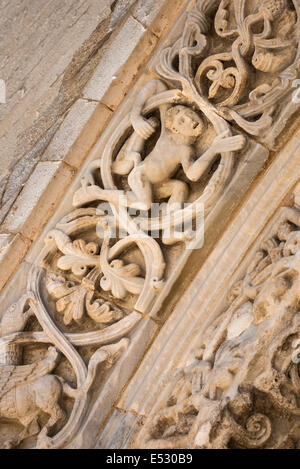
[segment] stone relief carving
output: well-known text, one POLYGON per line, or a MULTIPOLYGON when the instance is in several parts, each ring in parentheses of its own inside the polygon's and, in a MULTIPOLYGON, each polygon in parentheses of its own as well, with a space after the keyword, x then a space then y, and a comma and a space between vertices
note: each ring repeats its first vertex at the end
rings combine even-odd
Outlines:
MULTIPOLYGON (((100 263, 104 278, 100 285, 118 298, 125 298, 125 292, 138 295, 134 308, 144 313, 150 310, 153 303, 163 286, 165 267, 165 246, 171 246, 179 242, 200 243, 192 227, 203 203, 206 215, 212 209, 232 177, 238 153, 246 148, 246 137, 235 133, 230 124, 218 114, 216 106, 208 101, 196 87, 196 76, 191 65, 193 58, 201 55, 203 43, 187 47, 185 42, 180 45, 185 65, 180 66, 181 74, 174 72, 182 86, 171 90, 164 80, 156 79, 146 84, 138 94, 130 113, 124 117, 108 139, 100 159, 93 161, 81 181, 81 187, 74 193, 73 204, 77 209, 91 207, 102 202, 110 203, 112 225, 117 226, 127 234, 108 250, 105 246, 109 243, 109 216, 102 222, 108 225, 101 250, 100 263), (120 254, 133 245, 138 247, 145 265, 143 278, 138 267, 122 265, 121 259, 115 259, 115 253, 120 254), (154 202, 167 202, 158 214, 148 213, 154 202), (194 192, 190 195, 190 182, 199 183, 198 190, 194 186, 194 192), (159 242, 151 237, 152 232, 161 233, 159 242), (111 280, 116 277, 121 289, 111 280), (131 210, 140 211, 138 216, 132 214, 131 210), (186 227, 182 231, 183 220, 186 227), (188 207, 183 206, 185 202, 189 203, 188 207)), ((201 18, 197 13, 197 5, 188 18, 186 37, 187 44, 195 42, 195 20, 198 29, 202 27, 201 18)), ((160 73, 162 78, 169 80, 171 72, 167 73, 165 53, 162 53, 160 73)), ((86 265, 93 265, 94 256, 90 256, 90 261, 86 261, 86 265)))
MULTIPOLYGON (((274 110, 285 95, 291 79, 297 77, 297 35, 299 7, 298 2, 246 2, 242 0, 231 2, 198 0, 188 13, 180 38, 162 52, 156 70, 160 77, 146 84, 138 94, 131 110, 110 135, 100 158, 92 162, 73 197, 73 205, 78 209, 92 207, 107 201, 110 205, 111 216, 101 221, 107 225, 101 249, 100 260, 102 274, 101 287, 119 299, 124 299, 128 293, 136 295, 135 309, 144 313, 150 310, 166 279, 165 248, 183 241, 191 246, 198 241, 192 226, 203 203, 206 215, 211 211, 232 178, 239 152, 247 151, 245 135, 237 135, 232 126, 233 120, 250 135, 261 135, 272 127, 274 110), (141 254, 140 262, 126 266, 121 258, 117 259, 114 253, 120 255, 130 246, 136 246, 141 254), (111 242, 109 232, 110 222, 125 233, 125 237, 109 249, 105 247, 111 242), (149 214, 154 202, 168 202, 158 214, 149 214), (150 235, 154 232, 160 233, 160 243, 150 235), (182 220, 189 226, 182 230, 182 220), (190 204, 188 208, 184 206, 185 201, 190 204), (274 73, 279 74, 275 80, 274 73)), ((96 258, 94 253, 84 262, 91 267, 96 258)), ((66 242, 70 251, 79 248, 66 242)))
POLYGON ((153 201, 153 191, 159 200, 168 198, 169 209, 181 208, 182 204, 187 200, 188 188, 187 184, 172 177, 181 164, 185 174, 190 181, 198 181, 218 154, 224 150, 226 152, 239 150, 244 146, 245 140, 243 136, 229 137, 228 129, 214 139, 209 149, 201 156, 196 155, 193 146, 197 138, 203 133, 204 125, 199 115, 189 107, 178 104, 160 104, 160 113, 161 133, 152 151, 142 160, 141 153, 143 149, 143 142, 153 134, 158 124, 154 118, 147 120, 142 115, 143 108, 148 99, 159 92, 167 91, 166 85, 156 79, 143 88, 137 99, 131 115, 131 122, 134 132, 123 154, 119 154, 112 166, 112 172, 121 175, 128 175, 128 183, 131 190, 126 192, 113 191, 109 189, 103 189, 97 185, 91 184, 92 178, 90 173, 83 179, 82 186, 76 193, 74 197, 74 204, 79 205, 96 200, 106 200, 116 205, 120 204, 142 210, 149 210, 153 201))
POLYGON ((73 321, 80 323, 83 321, 85 314, 87 315, 97 323, 102 326, 115 322, 124 317, 122 310, 113 306, 108 302, 101 299, 93 300, 96 286, 96 282, 100 274, 99 269, 94 268, 87 276, 83 278, 82 283, 78 284, 68 281, 64 278, 51 273, 47 276, 46 281, 47 290, 52 297, 58 300, 56 306, 57 312, 64 312, 64 324, 68 325, 73 321))
MULTIPOLYGON (((162 242, 168 246, 180 241, 192 240, 191 232, 187 229, 183 233, 176 229, 185 219, 185 224, 192 223, 200 203, 204 203, 208 211, 224 188, 231 175, 234 162, 234 152, 245 146, 245 137, 240 135, 233 136, 227 124, 215 114, 211 116, 211 120, 216 126, 217 132, 210 146, 201 156, 197 157, 195 145, 196 139, 202 134, 204 125, 201 116, 181 99, 178 91, 169 90, 161 80, 154 80, 143 88, 137 98, 130 116, 125 118, 113 134, 106 146, 102 159, 92 162, 86 174, 82 179, 81 186, 74 194, 73 203, 78 208, 96 202, 106 201, 111 204, 111 220, 106 217, 97 220, 105 227, 99 260, 103 276, 100 282, 103 290, 111 292, 115 298, 124 298, 128 292, 139 296, 134 308, 142 312, 147 312, 163 285, 163 278, 165 263, 163 252, 159 244, 148 232, 162 231, 162 242), (188 201, 189 188, 186 182, 173 176, 181 166, 187 179, 197 182, 213 163, 219 153, 223 154, 221 162, 203 193, 186 208, 182 205, 188 201), (115 258, 131 245, 136 245, 143 256, 145 267, 145 277, 141 277, 141 269, 135 264, 124 265, 122 260, 115 258), (132 216, 127 208, 140 210, 145 214, 152 206, 152 202, 167 200, 167 205, 158 216, 132 216), (110 240, 110 220, 112 226, 117 226, 126 232, 125 238, 120 240, 112 247, 108 247, 110 240), (146 141, 160 125, 161 130, 151 151, 142 159, 142 155, 146 141), (117 153, 113 161, 114 149, 132 125, 133 132, 117 153), (125 176, 128 190, 119 189, 114 183, 114 175, 125 176), (150 115, 155 109, 159 111, 160 120, 150 115)), ((56 229, 52 234, 60 250, 66 254, 59 262, 59 267, 69 269, 71 264, 73 272, 78 268, 83 270, 88 266, 94 266, 97 259, 97 254, 78 254, 78 244, 74 245, 67 238, 61 239, 56 229)), ((80 246, 82 253, 85 247, 82 240, 80 246)))
MULTIPOLYGON (((140 313, 148 313, 166 281, 166 249, 180 242, 198 242, 192 229, 180 230, 183 218, 192 227, 201 203, 205 205, 205 215, 211 211, 232 178, 237 159, 247 148, 247 136, 236 133, 233 120, 248 134, 259 136, 271 127, 275 107, 286 94, 292 79, 297 76, 297 33, 299 10, 299 1, 232 2, 199 0, 189 13, 180 39, 162 53, 157 71, 160 78, 147 83, 139 92, 130 113, 121 120, 109 137, 100 159, 92 161, 73 197, 73 209, 46 236, 44 249, 40 256, 40 267, 33 268, 29 276, 27 293, 2 315, 0 342, 0 419, 18 421, 23 428, 2 440, 2 447, 65 447, 77 433, 86 415, 93 385, 102 386, 108 369, 113 366, 128 345, 128 335, 140 320, 140 313), (152 203, 166 201, 164 209, 157 215, 149 214, 152 203), (112 232, 112 225, 126 233, 121 237, 112 232), (251 78, 250 65, 260 72, 255 79, 251 78), (110 213, 103 211, 101 202, 110 203, 110 213), (29 351, 32 344, 38 347, 38 353, 29 351), (156 231, 161 235, 155 240, 150 233, 156 231)), ((283 224, 288 233, 285 237, 277 232, 270 238, 275 247, 261 247, 260 258, 236 291, 233 303, 216 329, 196 354, 191 365, 185 367, 174 377, 175 387, 166 405, 147 430, 146 445, 162 447, 188 445, 192 435, 198 447, 225 446, 232 441, 242 445, 261 446, 271 437, 271 419, 255 409, 256 391, 267 392, 263 386, 268 376, 254 389, 247 387, 228 403, 227 394, 235 385, 245 350, 252 349, 263 332, 264 320, 274 316, 268 301, 275 307, 284 299, 290 312, 286 291, 293 290, 294 275, 278 279, 280 262, 292 262, 296 254, 286 254, 291 241, 288 236, 297 235, 298 213, 294 208, 283 224), (256 338, 247 339, 250 328, 258 328, 256 338), (222 432, 229 422, 233 433, 222 432), (222 422, 219 433, 215 429, 215 422, 222 422), (269 293, 273 281, 277 294, 269 293)), ((289 380, 290 368, 287 364, 283 375, 289 380)), ((295 384, 298 378, 296 369, 292 379, 295 384)))
POLYGON ((282 209, 267 234, 247 269, 245 276, 231 288, 228 298, 230 306, 208 328, 200 340, 199 347, 192 351, 186 365, 176 371, 166 391, 166 396, 154 414, 150 416, 137 439, 138 447, 159 448, 183 448, 187 447, 204 448, 299 448, 299 400, 300 384, 298 359, 299 347, 299 297, 300 213, 299 206, 282 209), (278 431, 278 421, 286 426, 286 432, 278 431))
POLYGON ((92 275, 88 274, 81 286, 74 286, 51 273, 47 273, 39 267, 33 267, 30 272, 28 282, 28 292, 2 314, 0 329, 0 420, 17 422, 23 426, 23 430, 13 434, 10 438, 2 439, 1 444, 3 448, 27 447, 48 448, 58 448, 63 447, 74 438, 82 423, 88 408, 90 390, 97 378, 105 379, 105 375, 126 349, 130 340, 125 337, 140 319, 136 313, 126 316, 107 302, 99 300, 92 301, 94 284, 98 274, 92 271, 92 275), (56 309, 60 313, 64 310, 64 323, 69 325, 72 320, 79 322, 85 312, 100 326, 96 329, 71 332, 64 331, 49 311, 49 303, 42 297, 45 284, 51 296, 58 300, 56 309), (42 346, 39 359, 28 358, 27 348, 33 345, 42 346), (89 347, 88 358, 79 351, 78 348, 89 347), (31 317, 35 318, 36 324, 26 329, 31 317), (68 382, 64 375, 69 368, 69 378, 73 383, 68 382), (66 405, 65 397, 70 399, 66 405), (63 356, 65 363, 61 366, 63 356))
POLYGON ((299 21, 300 5, 298 0, 272 0, 254 1, 239 0, 233 1, 225 0, 199 1, 188 15, 182 35, 174 45, 164 51, 161 62, 157 67, 158 73, 175 84, 181 83, 183 94, 195 96, 196 90, 205 99, 214 104, 215 112, 229 121, 234 121, 249 134, 259 136, 268 135, 271 143, 277 137, 278 130, 272 130, 276 120, 277 128, 281 117, 279 110, 281 101, 291 99, 293 83, 299 76, 299 21), (191 80, 191 70, 195 71, 194 80, 191 80))

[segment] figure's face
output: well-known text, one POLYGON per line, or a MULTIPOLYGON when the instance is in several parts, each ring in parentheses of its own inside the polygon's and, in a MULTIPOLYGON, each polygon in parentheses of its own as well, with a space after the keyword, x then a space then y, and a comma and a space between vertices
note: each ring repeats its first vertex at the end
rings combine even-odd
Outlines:
POLYGON ((280 241, 286 241, 288 238, 292 230, 290 223, 284 222, 280 224, 277 231, 277 237, 278 237, 280 241))
POLYGON ((256 324, 258 324, 268 317, 274 314, 278 311, 280 307, 289 307, 291 303, 291 295, 286 298, 286 294, 291 290, 293 280, 291 278, 285 277, 280 276, 266 282, 266 285, 262 289, 259 294, 254 301, 253 306, 253 313, 254 319, 256 324))
POLYGON ((188 108, 181 106, 179 112, 175 114, 172 125, 171 130, 176 133, 188 136, 198 137, 201 133, 203 128, 203 123, 200 117, 192 110, 188 108))
POLYGON ((287 239, 285 247, 283 252, 284 256, 286 256, 295 255, 300 249, 300 234, 298 231, 290 234, 287 239))

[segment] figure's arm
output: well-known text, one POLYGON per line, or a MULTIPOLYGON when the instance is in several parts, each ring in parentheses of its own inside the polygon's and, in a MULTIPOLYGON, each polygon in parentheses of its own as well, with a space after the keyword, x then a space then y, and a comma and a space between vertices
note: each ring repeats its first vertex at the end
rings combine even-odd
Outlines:
POLYGON ((191 181, 195 181, 199 180, 204 173, 210 166, 215 156, 220 153, 227 152, 237 151, 243 148, 246 142, 245 137, 241 135, 230 137, 228 135, 228 131, 225 132, 217 136, 212 143, 211 147, 202 155, 195 161, 192 159, 192 155, 190 153, 183 156, 182 163, 183 168, 186 175, 191 181))
POLYGON ((166 85, 160 80, 153 80, 146 85, 142 89, 138 95, 131 112, 130 117, 132 125, 135 131, 145 140, 149 138, 153 133, 155 131, 155 127, 146 119, 142 115, 143 109, 146 102, 150 97, 154 95, 167 89, 166 85))
POLYGON ((189 180, 194 181, 192 182, 198 181, 211 164, 216 154, 211 147, 200 157, 195 161, 193 157, 194 153, 192 149, 183 156, 182 161, 182 165, 184 172, 189 180))
MULTIPOLYGON (((144 146, 144 139, 136 132, 134 132, 129 139, 127 143, 120 151, 116 159, 112 164, 112 170, 115 174, 124 175, 128 175, 132 169, 138 165, 142 160, 141 156, 141 152, 144 146)), ((159 123, 155 117, 151 117, 147 122, 155 129, 158 127, 159 123)))
POLYGON ((166 89, 166 86, 159 80, 153 80, 144 87, 142 89, 138 95, 130 114, 130 120, 135 132, 132 134, 127 143, 120 151, 116 159, 112 165, 112 170, 115 174, 124 175, 128 175, 134 167, 135 167, 142 161, 141 152, 144 146, 144 142, 152 135, 159 125, 158 120, 154 117, 150 117, 149 119, 145 119, 142 114, 144 106, 148 99, 155 94, 166 89))

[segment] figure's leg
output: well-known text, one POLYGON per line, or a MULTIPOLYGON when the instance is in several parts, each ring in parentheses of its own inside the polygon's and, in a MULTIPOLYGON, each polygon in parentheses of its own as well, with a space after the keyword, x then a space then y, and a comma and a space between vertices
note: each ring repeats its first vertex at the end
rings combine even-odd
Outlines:
POLYGON ((172 213, 182 209, 184 203, 187 199, 188 195, 188 185, 182 181, 170 179, 160 184, 155 185, 155 192, 156 196, 160 199, 170 197, 168 203, 167 208, 167 212, 171 216, 169 228, 164 230, 162 235, 164 244, 171 245, 179 241, 187 241, 190 237, 190 232, 185 230, 184 219, 182 219, 180 223, 173 227, 172 220, 172 213))
POLYGON ((128 183, 132 191, 110 190, 103 189, 95 185, 83 186, 75 192, 73 199, 73 206, 79 206, 90 202, 99 201, 106 201, 115 205, 130 207, 140 210, 148 210, 151 208, 152 198, 152 187, 143 172, 143 166, 139 166, 132 170, 128 177, 128 183))
POLYGON ((36 435, 40 431, 40 427, 38 421, 38 415, 37 413, 23 418, 19 418, 19 422, 23 425, 23 429, 18 435, 18 436, 9 440, 5 441, 3 448, 4 449, 12 449, 18 447, 21 442, 25 439, 32 436, 36 435))
POLYGON ((152 186, 151 184, 145 175, 143 169, 143 165, 138 166, 132 170, 128 177, 128 183, 133 192, 126 192, 126 196, 128 201, 128 206, 141 210, 148 210, 151 208, 152 200, 152 186))
POLYGON ((48 421, 41 430, 38 436, 37 443, 37 449, 44 449, 51 448, 51 438, 48 437, 48 433, 51 428, 59 421, 65 419, 66 415, 57 402, 52 406, 41 409, 50 416, 48 421))
POLYGON ((25 418, 24 420, 20 419, 20 421, 25 428, 24 429, 18 437, 18 442, 16 442, 16 446, 18 446, 24 439, 35 435, 39 433, 40 430, 40 426, 38 422, 38 415, 35 415, 29 423, 28 421, 28 417, 27 419, 25 418))
POLYGON ((32 385, 35 395, 36 406, 45 413, 49 415, 50 417, 48 421, 44 426, 38 436, 37 443, 37 448, 47 448, 49 443, 51 447, 51 442, 47 435, 49 430, 59 421, 65 419, 65 413, 59 404, 62 393, 62 386, 58 378, 52 375, 46 375, 39 379, 34 383, 32 385))
POLYGON ((90 186, 84 186, 76 191, 73 197, 73 206, 80 206, 84 204, 96 201, 104 201, 112 203, 115 205, 126 205, 124 191, 118 190, 106 190, 99 187, 100 186, 92 185, 90 186))
POLYGON ((49 387, 47 391, 44 390, 44 397, 36 393, 36 404, 43 412, 47 413, 50 417, 47 423, 43 429, 49 430, 56 422, 65 418, 65 413, 58 403, 61 396, 62 390, 60 381, 54 376, 47 375, 46 378, 52 378, 52 384, 49 379, 49 387))
POLYGON ((188 196, 189 188, 188 190, 188 185, 184 182, 175 179, 171 179, 165 181, 162 183, 155 185, 155 193, 158 198, 161 199, 169 197, 168 205, 169 211, 174 211, 182 208, 183 203, 185 202, 188 196))

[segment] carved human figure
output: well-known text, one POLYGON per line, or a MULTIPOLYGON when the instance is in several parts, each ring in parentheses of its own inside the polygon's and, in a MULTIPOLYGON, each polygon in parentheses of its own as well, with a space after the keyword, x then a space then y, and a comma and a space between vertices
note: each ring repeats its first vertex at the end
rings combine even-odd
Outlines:
POLYGON ((189 432, 195 416, 198 412, 201 404, 201 391, 208 375, 211 369, 211 363, 202 360, 203 349, 192 351, 191 364, 177 370, 174 374, 172 380, 172 391, 169 396, 165 407, 157 414, 152 423, 151 428, 152 437, 167 438, 186 434, 189 432))
POLYGON ((260 5, 257 12, 247 17, 244 21, 245 26, 244 31, 241 28, 241 36, 243 40, 243 51, 248 52, 250 47, 254 48, 254 53, 252 59, 252 63, 255 68, 264 72, 277 72, 290 63, 295 55, 295 46, 293 42, 291 31, 296 22, 295 12, 289 9, 287 0, 263 0, 260 5), (263 33, 259 34, 253 33, 254 26, 262 21, 264 22, 264 28, 263 33))
MULTIPOLYGON (((238 282, 230 291, 229 298, 232 303, 224 315, 220 316, 207 330, 201 342, 201 347, 194 354, 194 358, 191 364, 178 370, 173 377, 174 384, 165 406, 158 413, 151 423, 149 434, 151 439, 179 438, 189 432, 196 415, 202 412, 201 424, 202 432, 206 439, 206 424, 209 420, 210 412, 215 412, 219 403, 230 394, 234 396, 238 389, 240 378, 236 379, 243 367, 245 360, 252 356, 253 348, 258 336, 258 329, 264 320, 280 311, 287 311, 298 305, 300 288, 299 282, 300 264, 300 231, 291 231, 291 224, 281 222, 276 233, 276 237, 266 240, 262 245, 263 249, 257 252, 243 280, 238 282), (206 415, 205 408, 210 409, 206 415)), ((211 427, 207 425, 208 431, 211 427)))
MULTIPOLYGON (((215 354, 211 353, 211 357, 214 361, 213 372, 209 378, 208 393, 211 398, 215 398, 217 394, 217 388, 225 390, 231 385, 234 375, 238 370, 245 355, 245 351, 249 344, 249 329, 251 325, 255 327, 274 314, 279 311, 287 311, 297 307, 300 294, 299 276, 300 272, 300 232, 287 230, 287 224, 280 224, 276 234, 279 238, 285 238, 284 242, 277 244, 274 238, 270 239, 263 243, 264 249, 268 251, 268 256, 263 257, 260 250, 246 276, 246 280, 252 276, 252 285, 244 281, 245 292, 239 292, 242 298, 249 298, 244 304, 235 311, 229 323, 224 331, 224 341, 217 347, 218 332, 216 334, 216 341, 215 354), (245 332, 247 337, 242 336, 245 332)), ((204 357, 209 358, 205 352, 204 357)))
MULTIPOLYGON (((255 328, 267 318, 279 311, 287 311, 296 306, 299 300, 300 248, 300 231, 293 231, 286 235, 286 241, 278 246, 273 238, 264 243, 264 248, 269 250, 269 257, 272 263, 264 263, 265 258, 256 255, 255 268, 252 272, 253 283, 251 287, 245 283, 245 292, 249 299, 234 313, 225 331, 225 339, 219 347, 215 349, 215 355, 211 357, 214 361, 213 371, 209 377, 207 386, 204 391, 212 399, 217 398, 232 385, 234 377, 240 368, 244 358, 247 354, 246 351, 256 336, 255 332, 251 335, 248 330, 251 326, 255 328)), ((280 225, 279 237, 283 234, 280 225)))
MULTIPOLYGON (((160 199, 169 198, 168 206, 172 208, 178 208, 187 199, 188 191, 188 186, 185 182, 172 178, 181 165, 188 180, 198 181, 211 164, 217 154, 224 152, 229 152, 241 150, 245 143, 245 138, 240 135, 232 137, 228 136, 228 132, 222 133, 215 138, 210 148, 202 155, 196 159, 194 144, 196 140, 202 133, 204 129, 204 122, 197 113, 189 107, 181 105, 164 104, 160 106, 161 133, 153 150, 142 160, 141 154, 129 144, 130 151, 125 154, 125 162, 117 159, 113 167, 113 171, 118 174, 124 174, 124 162, 129 174, 128 181, 131 191, 124 192, 120 191, 105 190, 91 183, 91 175, 83 179, 82 186, 74 195, 73 204, 77 206, 95 200, 103 200, 137 209, 146 210, 150 209, 153 199, 153 193, 160 199)), ((141 151, 141 144, 155 132, 156 122, 153 118, 148 120, 142 116, 142 112, 146 101, 154 94, 166 88, 159 80, 154 80, 145 86, 140 93, 131 114, 131 122, 135 132, 132 139, 136 141, 138 135, 138 146, 141 151)))
POLYGON ((299 231, 292 231, 287 235, 285 243, 281 243, 280 247, 271 249, 271 256, 273 256, 273 262, 260 271, 255 278, 255 284, 253 302, 253 315, 256 323, 258 324, 277 310, 279 306, 286 308, 291 308, 299 296, 298 287, 299 289, 298 280, 300 269, 300 235, 299 231), (275 253, 279 258, 274 259, 275 253))
POLYGON ((227 328, 224 332, 225 337, 223 342, 216 350, 214 357, 210 357, 213 361, 212 371, 207 377, 206 385, 203 390, 203 395, 212 400, 217 400, 222 398, 224 394, 233 384, 235 376, 241 368, 244 360, 247 355, 247 349, 255 339, 255 334, 249 334, 249 328, 254 325, 254 320, 252 312, 252 304, 248 301, 239 308, 234 314, 227 328))

